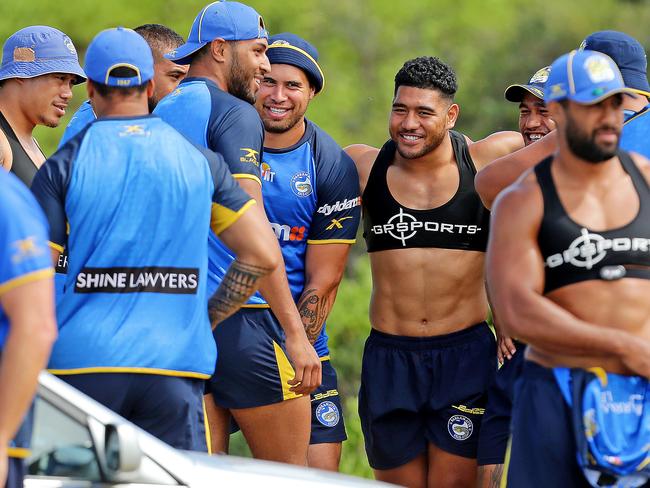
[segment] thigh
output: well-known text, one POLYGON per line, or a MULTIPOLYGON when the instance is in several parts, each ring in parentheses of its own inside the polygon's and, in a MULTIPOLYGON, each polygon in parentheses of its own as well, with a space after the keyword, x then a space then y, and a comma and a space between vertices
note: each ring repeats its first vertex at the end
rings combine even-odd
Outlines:
POLYGON ((475 459, 455 455, 445 451, 429 443, 428 450, 428 488, 474 488, 476 483, 477 464, 475 459))
POLYGON ((405 464, 395 468, 382 470, 374 469, 375 478, 379 481, 390 483, 403 486, 410 488, 427 488, 428 478, 428 462, 426 452, 417 456, 405 464))
POLYGON ((223 453, 227 454, 229 449, 229 441, 231 426, 231 415, 229 411, 216 405, 212 396, 209 394, 204 396, 204 403, 206 415, 206 437, 210 455, 213 454, 223 453))
POLYGON ((291 400, 264 406, 242 409, 232 409, 231 413, 239 426, 255 458, 305 466, 307 462, 307 457, 310 433, 310 406, 309 397, 305 396, 291 400))
POLYGON ((328 443, 310 444, 308 450, 308 467, 319 469, 330 471, 338 471, 341 457, 342 446, 342 442, 334 442, 328 443))

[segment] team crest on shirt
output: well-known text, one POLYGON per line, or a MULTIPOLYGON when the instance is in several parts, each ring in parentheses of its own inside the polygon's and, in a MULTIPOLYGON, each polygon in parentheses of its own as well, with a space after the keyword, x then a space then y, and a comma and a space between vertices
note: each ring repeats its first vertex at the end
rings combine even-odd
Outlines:
POLYGON ((451 437, 459 441, 463 441, 467 439, 472 436, 473 430, 473 424, 471 420, 467 417, 463 415, 453 415, 448 422, 448 431, 451 437))
POLYGON ((275 177, 276 172, 273 172, 271 167, 268 163, 264 162, 262 162, 261 167, 261 174, 262 178, 264 181, 273 182, 275 177))
POLYGON ((150 131, 145 131, 145 126, 141 125, 125 125, 121 127, 124 129, 120 132, 119 131, 119 136, 123 137, 130 136, 146 136, 150 134, 150 131))
POLYGON ((290 181, 291 190, 292 190, 294 194, 300 197, 307 197, 313 192, 310 176, 307 172, 302 171, 297 173, 293 175, 290 181))
POLYGON ((244 154, 240 158, 240 162, 253 164, 255 166, 259 166, 258 156, 260 152, 250 148, 239 148, 244 154))
POLYGON ((14 264, 19 264, 24 261, 44 254, 44 250, 37 244, 35 236, 30 236, 25 239, 14 241, 11 246, 14 250, 14 252, 11 259, 14 264))
POLYGON ((337 407, 333 402, 329 401, 324 401, 319 404, 315 412, 317 420, 323 425, 327 427, 334 427, 338 424, 340 419, 340 415, 339 411, 337 407))

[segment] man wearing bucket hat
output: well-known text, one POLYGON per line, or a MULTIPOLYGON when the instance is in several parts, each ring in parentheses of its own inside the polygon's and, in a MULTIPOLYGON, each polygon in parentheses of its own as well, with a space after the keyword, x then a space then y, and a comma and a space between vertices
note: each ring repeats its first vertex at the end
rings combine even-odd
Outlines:
POLYGON ((85 81, 85 75, 78 62, 77 52, 70 38, 57 29, 46 26, 31 26, 18 31, 8 38, 3 47, 2 63, 0 67, 0 164, 9 169, 29 186, 37 170, 44 161, 45 157, 32 134, 37 124, 55 128, 59 123, 72 96, 72 85, 85 81))
POLYGON ((614 60, 596 51, 582 50, 563 55, 554 62, 545 88, 545 101, 557 127, 558 151, 531 169, 498 197, 493 210, 487 260, 487 282, 495 314, 506 333, 524 340, 528 345, 513 407, 511 449, 506 464, 508 486, 549 487, 620 486, 633 474, 639 482, 623 486, 640 486, 647 478, 644 446, 650 441, 647 379, 650 375, 650 327, 646 297, 650 291, 650 211, 649 160, 617 149, 624 120, 623 97, 634 92, 626 87, 614 60), (596 370, 596 376, 586 370, 596 370))
MULTIPOLYGON (((321 384, 321 364, 314 349, 308 340, 299 314, 290 292, 284 267, 280 266, 261 284, 260 289, 239 312, 215 329, 214 334, 220 352, 215 374, 208 385, 205 401, 216 450, 226 450, 230 412, 239 425, 255 457, 302 465, 306 464, 310 425, 310 403, 308 394, 321 384)), ((176 90, 162 100, 154 111, 193 142, 222 154, 234 177, 245 191, 258 202, 262 202, 260 165, 263 151, 264 127, 253 105, 261 80, 271 69, 266 55, 268 35, 261 16, 249 6, 233 1, 211 3, 202 9, 194 20, 187 43, 167 55, 173 62, 190 65, 187 77, 176 90)), ((230 251, 215 240, 211 240, 208 267, 210 281, 209 290, 217 286, 232 259, 230 251)), ((299 173, 292 182, 294 191, 304 195, 311 193, 310 183, 299 173)))
MULTIPOLYGON (((477 461, 478 467, 478 487, 493 487, 499 484, 501 477, 510 428, 514 383, 519 374, 523 360, 523 349, 526 345, 499 334, 498 355, 501 366, 492 385, 488 391, 488 398, 479 438, 477 461)), ((538 70, 527 83, 510 85, 503 94, 508 101, 519 104, 519 130, 523 137, 525 146, 535 142, 555 129, 555 124, 550 117, 544 101, 544 85, 550 72, 550 66, 538 70)))
POLYGON ((256 100, 256 107, 265 127, 264 155, 262 161, 263 194, 266 212, 281 247, 292 295, 298 306, 308 337, 320 357, 323 371, 323 383, 311 395, 312 422, 308 466, 338 471, 342 441, 346 439, 341 400, 339 396, 336 372, 331 364, 325 321, 332 307, 350 249, 355 240, 360 214, 358 176, 353 162, 336 142, 317 125, 305 118, 305 113, 312 99, 322 90, 325 81, 315 47, 295 34, 283 33, 270 38, 267 54, 272 68, 262 81, 256 100), (290 238, 294 229, 298 230, 298 238, 290 238), (295 184, 296 180, 303 182, 299 189, 295 184))
MULTIPOLYGON (((650 120, 647 108, 650 89, 647 78, 647 58, 643 46, 634 38, 622 32, 614 31, 599 31, 589 35, 581 44, 580 49, 594 50, 610 56, 619 68, 625 84, 637 96, 624 98, 623 103, 625 122, 620 144, 623 149, 637 152, 650 158, 650 120)), ((483 201, 489 208, 497 194, 508 185, 512 183, 527 169, 552 153, 557 146, 556 135, 553 134, 537 143, 498 160, 478 173, 476 180, 477 189, 483 201)))
POLYGON ((199 149, 158 117, 150 116, 147 101, 153 91, 154 66, 151 50, 143 38, 132 30, 118 27, 100 32, 88 46, 85 69, 88 76, 88 93, 99 118, 70 140, 46 162, 36 175, 31 188, 49 219, 52 250, 60 252, 64 246, 69 249, 70 263, 65 292, 57 307, 60 332, 48 365, 51 372, 174 447, 206 451, 202 401, 205 380, 213 373, 217 355, 205 309, 208 226, 238 255, 224 275, 223 285, 213 297, 217 304, 209 317, 213 326, 235 311, 257 287, 257 281, 278 263, 280 258, 268 250, 274 243, 273 233, 260 226, 263 214, 236 184, 219 154, 199 149))

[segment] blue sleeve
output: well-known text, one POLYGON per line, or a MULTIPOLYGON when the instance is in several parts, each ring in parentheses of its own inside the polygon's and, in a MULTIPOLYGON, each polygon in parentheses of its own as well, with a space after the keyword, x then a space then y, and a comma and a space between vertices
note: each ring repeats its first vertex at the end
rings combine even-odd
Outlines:
POLYGON ((50 252, 47 243, 47 225, 43 214, 34 198, 26 187, 13 174, 3 174, 0 180, 0 232, 0 265, 0 295, 23 283, 51 276, 53 272, 50 252))
POLYGON ((360 219, 360 195, 358 174, 353 160, 338 146, 332 140, 330 144, 324 144, 316 148, 316 181, 318 208, 311 225, 307 244, 354 243, 360 219))
POLYGON ((50 244, 62 253, 67 243, 67 218, 65 212, 65 203, 66 193, 70 180, 73 160, 75 159, 88 127, 87 126, 71 139, 46 160, 36 174, 31 187, 33 193, 44 212, 50 227, 50 244))
POLYGON ((206 158, 209 165, 214 185, 214 190, 212 198, 211 228, 217 236, 240 218, 255 202, 236 182, 230 172, 222 156, 219 154, 203 148, 199 148, 206 158))
POLYGON ((242 102, 241 104, 235 105, 221 117, 210 121, 208 129, 208 147, 222 155, 232 174, 236 179, 246 178, 255 180, 261 184, 261 174, 260 163, 262 159, 262 155, 264 136, 264 128, 257 112, 253 106, 242 102))
POLYGON ((89 124, 96 119, 96 116, 91 105, 89 99, 81 105, 68 124, 60 141, 58 147, 59 149, 67 142, 75 136, 89 124))

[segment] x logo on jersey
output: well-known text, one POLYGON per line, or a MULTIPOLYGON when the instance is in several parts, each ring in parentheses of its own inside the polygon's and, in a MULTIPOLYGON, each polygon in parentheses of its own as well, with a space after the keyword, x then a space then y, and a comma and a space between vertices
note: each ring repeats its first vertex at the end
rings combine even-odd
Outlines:
POLYGON ((340 224, 345 220, 353 218, 351 216, 347 216, 339 219, 332 219, 330 225, 326 227, 326 230, 333 230, 334 228, 338 229, 342 229, 344 225, 340 224))

